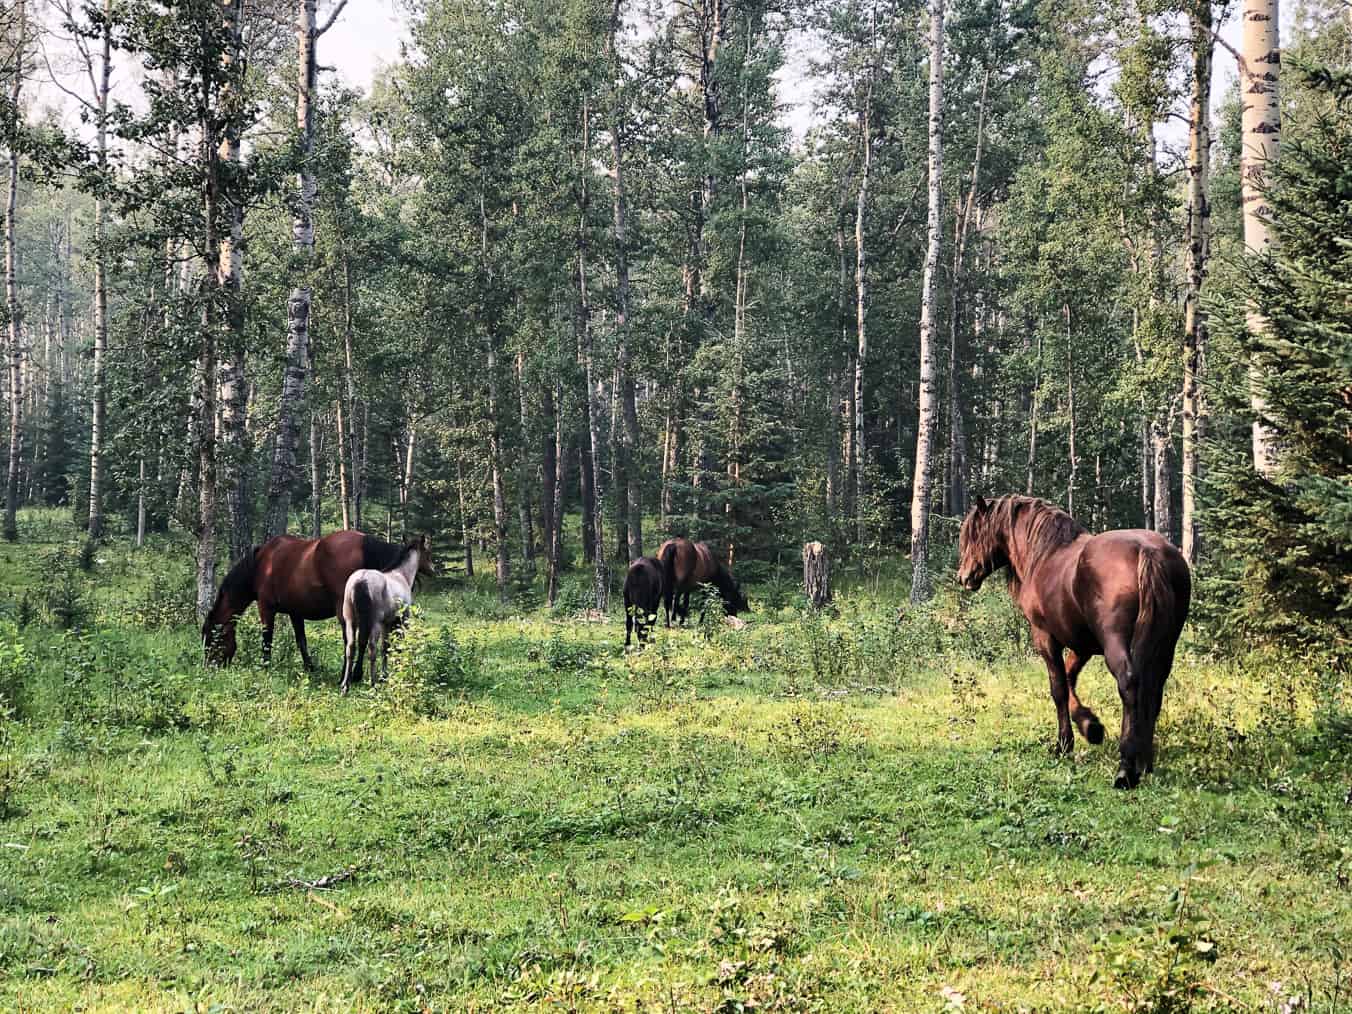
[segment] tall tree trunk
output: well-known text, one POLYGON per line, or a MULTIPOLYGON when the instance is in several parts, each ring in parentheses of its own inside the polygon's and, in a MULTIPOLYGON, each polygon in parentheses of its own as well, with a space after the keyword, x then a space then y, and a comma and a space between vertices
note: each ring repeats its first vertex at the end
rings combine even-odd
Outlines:
POLYGON ((588 275, 588 224, 590 193, 590 99, 584 95, 581 111, 581 146, 579 162, 580 190, 576 244, 576 256, 579 338, 586 393, 588 443, 591 469, 594 584, 596 609, 603 613, 607 610, 609 578, 604 533, 604 492, 602 468, 601 427, 601 406, 604 396, 604 383, 594 361, 594 355, 588 275))
POLYGON ((1066 511, 1073 515, 1075 510, 1075 494, 1077 486, 1079 460, 1076 444, 1075 368, 1073 351, 1074 347, 1071 309, 1068 303, 1062 306, 1066 324, 1067 407, 1068 431, 1068 480, 1066 500, 1066 511))
MULTIPOLYGON (((322 531, 322 481, 320 464, 321 458, 320 440, 321 434, 317 409, 311 407, 309 441, 311 500, 311 538, 320 538, 322 531)), ((314 360, 311 354, 310 363, 312 372, 314 360)))
POLYGON ((636 459, 640 436, 629 344, 630 284, 628 260, 628 215, 624 168, 624 130, 622 76, 616 36, 622 23, 622 0, 615 0, 612 15, 610 44, 615 84, 615 98, 611 128, 611 142, 613 162, 613 232, 615 252, 616 290, 617 385, 621 406, 622 425, 620 429, 620 463, 624 477, 623 489, 616 491, 617 500, 622 497, 627 526, 627 556, 631 562, 643 553, 641 487, 636 459))
MULTIPOLYGON (((1279 98, 1280 61, 1279 0, 1243 0, 1240 73, 1242 104, 1242 138, 1241 172, 1245 245, 1253 255, 1266 255, 1271 244, 1270 210, 1264 191, 1279 156, 1281 120, 1279 98)), ((1267 407, 1262 390, 1262 376, 1251 370, 1252 452, 1254 470, 1269 480, 1276 476, 1280 461, 1275 435, 1266 423, 1267 407)), ((1248 331, 1253 334, 1265 333, 1270 326, 1254 304, 1248 311, 1248 331)))
POLYGON ((532 508, 530 495, 531 479, 530 457, 527 451, 531 442, 529 436, 531 432, 525 369, 524 351, 519 349, 515 362, 517 382, 519 422, 522 445, 519 455, 518 482, 518 507, 523 569, 527 574, 533 575, 535 571, 535 550, 533 534, 532 508))
MULTIPOLYGON (((225 349, 220 361, 219 378, 221 463, 224 467, 230 560, 237 559, 250 549, 252 529, 248 485, 249 443, 247 428, 247 395, 245 365, 245 310, 242 294, 244 202, 238 185, 233 183, 222 192, 229 228, 220 236, 217 275, 223 312, 225 349)), ((231 70, 220 93, 222 129, 219 144, 219 159, 236 171, 241 160, 241 122, 243 100, 239 70, 231 70)), ((241 57, 243 0, 223 0, 223 15, 229 36, 223 62, 227 68, 235 68, 241 57)))
MULTIPOLYGON (((91 419, 89 519, 87 531, 90 538, 97 539, 103 536, 103 486, 104 458, 103 447, 106 430, 106 363, 108 336, 108 313, 106 235, 106 203, 100 191, 95 200, 94 221, 94 348, 91 419)), ((105 177, 108 171, 107 118, 111 76, 112 1, 104 0, 101 40, 101 58, 96 98, 97 160, 100 177, 105 177)))
MULTIPOLYGON (((358 404, 353 356, 354 304, 350 254, 344 244, 343 251, 343 320, 344 390, 346 398, 347 428, 346 432, 348 475, 352 507, 350 520, 352 528, 360 529, 362 525, 361 508, 361 461, 364 455, 357 433, 357 418, 358 404)), ((348 512, 345 504, 344 510, 345 516, 348 512)), ((342 439, 340 424, 340 444, 342 439)))
POLYGON ((1162 414, 1151 422, 1151 440, 1154 475, 1154 528, 1157 533, 1172 541, 1173 535, 1171 492, 1172 488, 1171 459, 1172 450, 1169 417, 1162 414))
POLYGON ((474 523, 467 506, 464 487, 463 466, 460 456, 457 452, 456 463, 457 493, 463 543, 465 555, 465 570, 467 579, 473 579, 474 573, 473 540, 474 536, 474 523))
MULTIPOLYGON (((3 535, 7 541, 16 541, 18 537, 16 513, 19 490, 19 474, 22 446, 22 310, 19 299, 17 271, 17 201, 20 157, 18 144, 11 140, 8 162, 8 181, 5 226, 5 271, 8 330, 10 420, 9 451, 3 535)), ((13 75, 10 91, 11 106, 17 117, 21 95, 27 23, 24 0, 16 0, 13 16, 17 25, 13 75)))
POLYGON ((487 356, 487 377, 489 424, 489 451, 493 498, 495 547, 496 551, 496 577, 499 600, 506 603, 510 597, 511 569, 507 538, 508 527, 506 491, 499 416, 499 383, 497 357, 497 336, 495 328, 490 325, 487 356))
POLYGON ((1188 197, 1187 293, 1185 302, 1184 373, 1182 400, 1182 466, 1181 551, 1191 566, 1197 564, 1200 532, 1197 515, 1197 485, 1200 475, 1199 443, 1204 429, 1204 409, 1199 388, 1199 378, 1207 338, 1206 319, 1200 304, 1209 254, 1210 228, 1209 181, 1211 80, 1213 67, 1212 0, 1193 0, 1189 15, 1191 25, 1193 62, 1188 197))
POLYGON ((962 395, 960 382, 961 370, 959 311, 959 297, 963 279, 965 249, 976 200, 983 152, 986 104, 991 69, 986 68, 983 77, 977 115, 977 126, 972 169, 967 195, 961 206, 955 228, 955 243, 950 291, 949 313, 950 339, 948 371, 949 404, 948 493, 947 497, 950 515, 960 517, 965 515, 967 507, 967 457, 962 395))
POLYGON ((317 67, 316 0, 297 0, 297 78, 296 117, 301 165, 298 177, 298 198, 293 212, 292 233, 296 280, 287 302, 288 333, 284 379, 278 407, 277 431, 267 495, 263 537, 285 533, 297 466, 296 455, 299 439, 299 418, 305 394, 311 300, 310 276, 314 247, 313 207, 317 189, 313 163, 313 120, 317 67))
POLYGON ((559 409, 556 405, 554 386, 545 385, 543 401, 544 434, 542 439, 541 456, 542 460, 540 480, 540 519, 541 545, 547 557, 550 551, 553 527, 554 485, 556 481, 557 425, 559 409))
POLYGON ((935 372, 936 283, 942 233, 942 200, 943 108, 942 104, 944 21, 944 0, 930 0, 929 62, 928 201, 927 248, 922 289, 920 325, 920 388, 911 526, 911 554, 913 569, 911 602, 921 602, 930 598, 931 588, 928 566, 928 540, 935 423, 937 415, 935 372))
POLYGON ((1043 341, 1040 330, 1036 340, 1035 373, 1030 397, 1029 420, 1029 439, 1026 469, 1026 480, 1025 493, 1030 496, 1034 495, 1035 488, 1040 399, 1043 341))
POLYGON ((567 448, 565 443, 564 398, 564 389, 561 381, 556 381, 555 387, 554 440, 554 464, 555 472, 551 491, 550 526, 548 534, 548 581, 547 594, 548 604, 552 607, 556 601, 559 583, 563 532, 563 500, 566 481, 567 459, 567 448))
POLYGON ((854 366, 852 487, 854 496, 856 539, 862 545, 868 542, 867 512, 869 491, 868 485, 865 413, 865 387, 868 353, 867 317, 868 293, 866 230, 867 205, 871 180, 873 127, 872 116, 873 95, 877 61, 876 4, 870 19, 870 64, 860 120, 861 170, 855 213, 856 282, 856 308, 857 346, 854 366))
POLYGON ((340 506, 343 530, 348 530, 354 527, 349 511, 348 466, 348 443, 342 397, 335 400, 335 420, 337 439, 337 465, 340 506))

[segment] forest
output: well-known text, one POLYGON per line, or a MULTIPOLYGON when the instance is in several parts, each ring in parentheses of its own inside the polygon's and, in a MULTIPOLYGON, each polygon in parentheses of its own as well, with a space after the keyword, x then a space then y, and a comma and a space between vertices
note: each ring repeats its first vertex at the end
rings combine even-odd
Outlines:
POLYGON ((1352 1002, 1352 482, 1352 6, 1344 0, 883 0, 381 0, 403 28, 398 57, 355 84, 333 39, 370 0, 0 0, 0 176, 5 188, 0 407, 0 1003, 24 1009, 409 1009, 1342 1011, 1352 1002), (1121 678, 1106 648, 1083 682, 1110 730, 1075 746, 1054 661, 1017 569, 978 592, 959 532, 1009 494, 1047 500, 1092 533, 1142 529, 1185 561, 1192 595, 1138 792, 1112 794, 1121 678), (346 625, 328 618, 273 633, 268 596, 229 629, 231 666, 210 653, 218 607, 270 539, 354 530, 425 553, 384 681, 345 686, 346 625), (701 541, 736 593, 696 591, 689 619, 625 646, 629 566, 679 538, 701 541), (1052 742, 1046 675, 1062 728, 1052 742))

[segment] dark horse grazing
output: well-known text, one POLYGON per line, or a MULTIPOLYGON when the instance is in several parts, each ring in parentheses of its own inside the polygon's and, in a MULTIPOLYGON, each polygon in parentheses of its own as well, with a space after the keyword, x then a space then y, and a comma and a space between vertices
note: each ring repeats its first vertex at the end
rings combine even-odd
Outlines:
POLYGON ((666 616, 666 626, 670 626, 673 613, 682 621, 688 618, 690 593, 699 584, 713 584, 720 593, 726 614, 733 616, 749 610, 749 605, 738 584, 726 567, 715 556, 706 543, 677 538, 664 541, 659 548, 658 557, 663 569, 663 591, 666 616))
POLYGON ((626 622, 626 647, 631 644, 631 633, 636 633, 640 644, 646 642, 651 625, 655 622, 658 609, 663 600, 663 569, 659 559, 651 557, 640 557, 629 565, 623 588, 626 622))
POLYGON ((353 530, 343 530, 316 540, 286 535, 277 536, 247 553, 227 572, 201 631, 208 661, 228 665, 236 653, 236 618, 256 600, 263 629, 263 660, 270 660, 275 618, 278 612, 290 616, 301 657, 307 669, 314 669, 305 638, 304 621, 327 619, 338 615, 348 577, 358 569, 388 570, 398 563, 405 548, 353 530))
POLYGON ((1009 593, 1030 624, 1034 646, 1046 665, 1059 722, 1058 747, 1063 754, 1073 748, 1072 720, 1089 743, 1101 743, 1105 734, 1100 720, 1075 696, 1078 675, 1091 656, 1102 654, 1117 683, 1123 707, 1117 788, 1135 788, 1142 774, 1153 770, 1155 729, 1178 638, 1189 611, 1191 572, 1178 550, 1158 534, 1144 530, 1115 530, 1092 536, 1066 512, 1042 500, 1011 494, 988 503, 979 497, 961 525, 958 582, 974 592, 992 572, 1007 566, 1009 593))

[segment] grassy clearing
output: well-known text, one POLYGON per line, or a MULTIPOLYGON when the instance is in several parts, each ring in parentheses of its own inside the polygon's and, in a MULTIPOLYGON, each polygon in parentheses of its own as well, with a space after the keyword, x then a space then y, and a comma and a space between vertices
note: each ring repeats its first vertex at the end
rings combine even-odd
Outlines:
MULTIPOLYGON (((1245 1010, 1348 1009, 1347 939, 1352 938, 1352 727, 1338 686, 1289 659, 1218 662, 1190 644, 1165 695, 1159 771, 1131 795, 1111 790, 1116 742, 1053 756, 1054 720, 1041 668, 1024 654, 1001 589, 896 618, 902 584, 876 580, 844 593, 837 618, 808 617, 780 587, 751 588, 754 616, 746 630, 674 631, 644 653, 622 654, 623 624, 502 610, 485 584, 431 591, 391 684, 338 698, 339 638, 332 622, 311 634, 324 672, 307 679, 284 632, 271 670, 258 667, 256 629, 241 637, 245 664, 220 673, 199 668, 185 566, 168 546, 141 554, 104 547, 86 577, 54 524, 51 545, 0 548, 0 694, 13 714, 0 725, 0 1008, 547 1010, 1245 1010), (72 610, 80 631, 59 629, 72 610)), ((1111 729, 1120 714, 1109 676, 1096 662, 1081 683, 1111 729)))

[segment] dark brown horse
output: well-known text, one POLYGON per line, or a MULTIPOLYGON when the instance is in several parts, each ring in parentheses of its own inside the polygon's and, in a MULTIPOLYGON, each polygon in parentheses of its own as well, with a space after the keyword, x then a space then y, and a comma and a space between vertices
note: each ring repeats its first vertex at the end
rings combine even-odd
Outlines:
POLYGON ((277 536, 247 553, 232 567, 223 581, 201 632, 208 662, 228 665, 236 653, 235 627, 238 616, 256 600, 263 631, 263 654, 265 662, 270 660, 275 618, 278 613, 289 615, 302 659, 307 669, 313 669, 306 642, 304 621, 329 619, 338 615, 348 577, 358 569, 387 570, 397 565, 404 548, 354 530, 342 530, 316 540, 287 535, 277 536))
POLYGON ((647 640, 649 629, 656 620, 657 611, 664 598, 663 569, 659 559, 651 557, 640 557, 629 565, 623 588, 626 623, 625 647, 631 644, 631 634, 636 633, 640 645, 647 640))
POLYGON ((1066 512, 1042 500, 1011 494, 988 503, 979 497, 961 525, 958 582, 974 592, 992 572, 1007 566, 1009 593, 1029 621, 1034 646, 1046 665, 1058 718, 1058 749, 1065 754, 1073 747, 1072 721, 1090 743, 1101 743, 1105 732, 1097 716, 1076 697, 1077 676, 1090 658, 1101 654, 1117 682, 1123 709, 1116 788, 1135 788, 1142 774, 1153 770, 1155 728, 1178 639, 1189 610, 1191 572, 1178 550, 1160 535, 1146 530, 1115 530, 1092 536, 1066 512))
POLYGON ((715 556, 707 544, 677 537, 663 542, 659 548, 658 557, 663 569, 663 590, 667 627, 671 625, 673 614, 681 621, 688 619, 690 592, 698 585, 711 584, 719 591, 727 615, 735 616, 740 612, 749 611, 749 605, 736 580, 723 564, 715 556))

